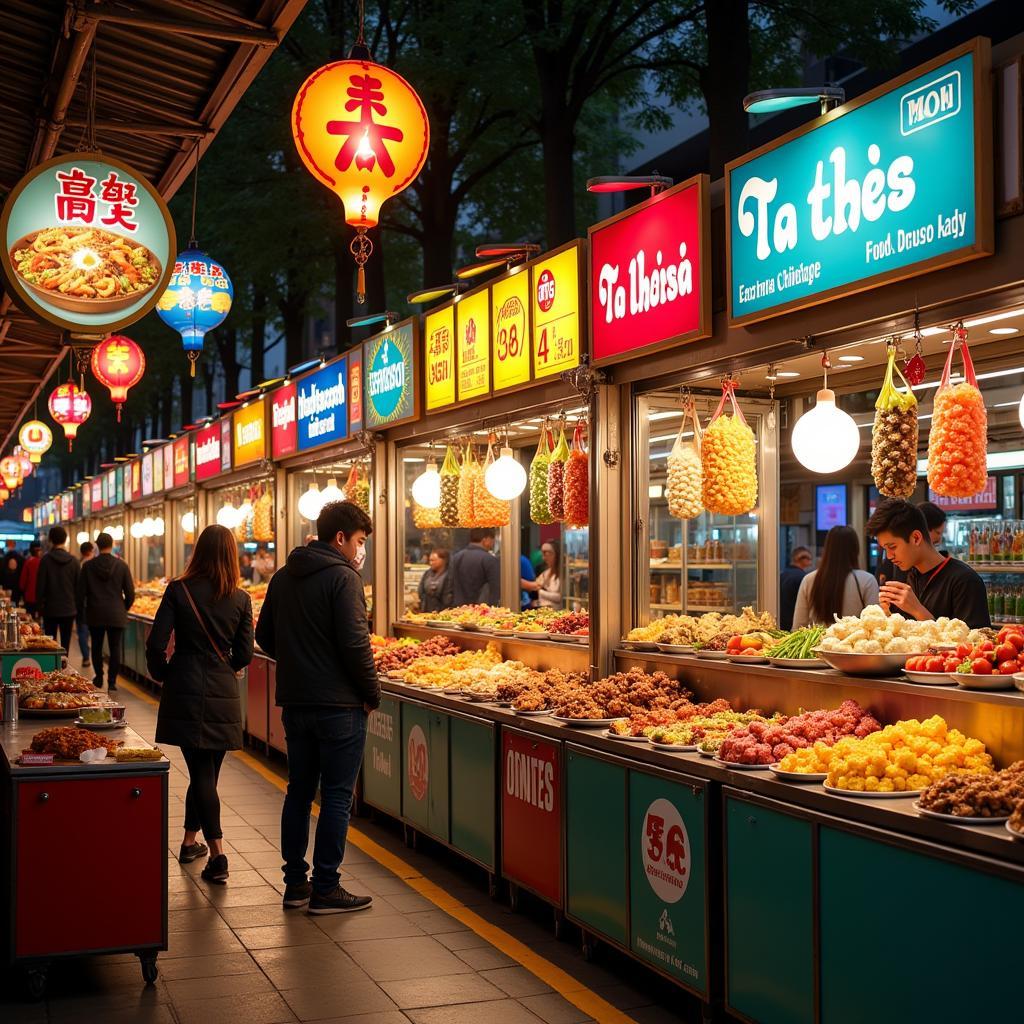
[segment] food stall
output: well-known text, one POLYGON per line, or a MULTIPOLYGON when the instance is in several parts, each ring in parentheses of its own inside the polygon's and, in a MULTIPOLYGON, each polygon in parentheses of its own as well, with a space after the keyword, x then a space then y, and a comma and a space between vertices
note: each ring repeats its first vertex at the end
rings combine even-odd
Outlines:
POLYGON ((167 520, 169 562, 168 575, 174 576, 184 571, 192 552, 196 537, 203 525, 193 477, 194 448, 191 433, 174 439, 165 449, 165 463, 167 459, 166 451, 170 449, 169 466, 165 465, 165 485, 168 489, 167 498, 169 506, 167 520), (171 473, 167 477, 168 467, 171 473))

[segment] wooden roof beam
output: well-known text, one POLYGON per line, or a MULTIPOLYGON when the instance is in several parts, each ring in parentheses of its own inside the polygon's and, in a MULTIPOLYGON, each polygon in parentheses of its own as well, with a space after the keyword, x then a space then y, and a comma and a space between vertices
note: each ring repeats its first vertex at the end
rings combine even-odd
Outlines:
POLYGON ((257 28, 242 26, 235 28, 222 27, 210 22, 195 22, 160 17, 115 7, 108 4, 100 3, 81 10, 80 16, 82 20, 93 25, 93 32, 97 23, 104 22, 169 33, 232 42, 260 47, 275 48, 280 40, 278 34, 265 28, 257 28))
MULTIPOLYGON (((206 138, 214 134, 213 130, 208 128, 189 128, 167 123, 145 122, 130 122, 98 120, 93 123, 97 132, 102 132, 152 136, 156 137, 165 136, 179 138, 206 138)), ((87 120, 69 117, 65 122, 68 127, 79 128, 87 127, 87 120)))

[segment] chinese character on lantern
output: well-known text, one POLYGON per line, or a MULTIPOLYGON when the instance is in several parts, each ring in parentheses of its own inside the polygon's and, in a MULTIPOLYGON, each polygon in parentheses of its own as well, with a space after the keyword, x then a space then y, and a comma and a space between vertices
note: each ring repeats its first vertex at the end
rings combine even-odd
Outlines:
POLYGON ((357 230, 350 247, 357 265, 357 298, 365 302, 365 264, 373 248, 365 232, 377 224, 382 203, 410 186, 425 162, 429 145, 429 122, 421 99, 404 78, 384 66, 368 60, 350 59, 329 64, 314 72, 301 87, 293 104, 292 127, 296 147, 308 171, 341 198, 347 223, 357 230))
POLYGON ((39 420, 30 420, 25 423, 19 432, 19 443, 28 454, 33 463, 39 463, 42 457, 51 447, 53 438, 52 432, 48 426, 39 420))
POLYGON ((86 224, 91 224, 95 215, 96 199, 93 189, 96 183, 96 178, 89 176, 79 167, 73 167, 69 173, 57 171, 56 175, 61 190, 55 195, 56 215, 59 222, 81 221, 86 224))
POLYGON ((120 421, 122 407, 127 398, 127 391, 141 380, 145 370, 145 357, 140 347, 131 339, 122 335, 111 335, 93 349, 90 362, 93 374, 98 381, 110 390, 111 400, 115 403, 118 423, 120 421))
POLYGON ((12 456, 8 456, 0 460, 0 477, 2 477, 5 488, 13 492, 21 484, 22 480, 21 466, 19 460, 12 456))
POLYGON ((92 404, 89 395, 72 380, 57 386, 48 398, 48 406, 51 416, 63 429, 68 442, 68 450, 71 451, 79 426, 89 418, 92 404))

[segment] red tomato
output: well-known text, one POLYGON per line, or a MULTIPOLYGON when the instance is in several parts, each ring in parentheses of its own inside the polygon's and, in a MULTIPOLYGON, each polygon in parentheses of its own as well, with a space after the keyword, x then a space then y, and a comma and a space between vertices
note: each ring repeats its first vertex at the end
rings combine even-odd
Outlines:
POLYGON ((955 672, 963 660, 954 656, 950 656, 945 659, 944 670, 946 672, 955 672))
POLYGON ((944 658, 937 656, 931 656, 926 659, 926 665, 924 670, 928 672, 940 672, 944 671, 944 658))
POLYGON ((972 674, 993 674, 993 664, 984 657, 978 657, 973 660, 971 664, 972 674))
POLYGON ((989 640, 985 640, 976 650, 983 652, 990 652, 995 650, 995 646, 993 642, 989 640))
POLYGON ((1003 642, 995 649, 996 661, 1000 663, 1016 658, 1017 650, 1013 644, 1003 642))
POLYGON ((1006 639, 1008 644, 1012 645, 1018 651, 1024 650, 1024 634, 1017 632, 1011 632, 1006 639))
POLYGON ((1020 667, 1018 661, 1015 659, 1001 661, 998 668, 998 673, 1004 675, 1012 675, 1020 671, 1020 667))
POLYGON ((730 638, 727 644, 727 651, 734 654, 740 650, 741 642, 741 637, 737 635, 730 638))
POLYGON ((957 656, 962 660, 972 655, 972 647, 968 644, 961 643, 957 648, 957 656))
POLYGON ((920 670, 918 666, 920 660, 918 656, 913 656, 908 658, 905 664, 905 668, 911 671, 918 671, 920 670))

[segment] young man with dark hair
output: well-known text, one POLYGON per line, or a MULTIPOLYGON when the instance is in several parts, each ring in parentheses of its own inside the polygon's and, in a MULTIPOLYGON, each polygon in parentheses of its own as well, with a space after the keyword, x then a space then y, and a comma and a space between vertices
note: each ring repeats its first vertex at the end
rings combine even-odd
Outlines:
POLYGON ((454 589, 453 597, 455 606, 481 603, 496 606, 500 604, 500 565, 493 553, 496 536, 495 529, 476 528, 470 531, 469 544, 452 556, 451 567, 454 589))
POLYGON ((72 630, 77 610, 77 589, 80 563, 66 550, 67 532, 62 526, 54 526, 49 531, 50 550, 40 560, 36 583, 36 598, 38 610, 43 619, 44 629, 48 635, 58 638, 65 651, 70 653, 72 630))
POLYGON ((943 617, 962 619, 970 628, 991 627, 985 585, 976 572, 967 564, 943 554, 934 547, 925 515, 920 508, 899 499, 888 499, 881 503, 867 523, 867 532, 875 538, 889 560, 906 575, 906 582, 886 581, 880 589, 880 604, 887 610, 901 612, 904 616, 921 621, 943 617))
POLYGON ((380 704, 380 690, 369 637, 367 611, 360 568, 365 558, 365 541, 374 528, 368 515, 355 503, 344 501, 325 504, 317 521, 317 540, 292 550, 283 569, 272 576, 256 628, 256 641, 277 662, 275 703, 283 708, 289 775, 281 826, 285 889, 284 908, 307 907, 310 914, 329 914, 360 910, 370 905, 372 897, 351 895, 340 884, 339 867, 343 859, 354 785, 361 766, 369 713, 380 704), (307 856, 311 807, 319 785, 321 807, 315 835, 311 884, 307 856))
POLYGON ((95 669, 94 685, 101 689, 104 683, 103 656, 103 645, 106 638, 109 649, 107 672, 107 691, 116 691, 122 652, 123 637, 127 622, 127 612, 135 600, 134 582, 127 563, 112 554, 113 538, 109 533, 101 532, 96 539, 98 554, 83 565, 79 576, 78 595, 78 611, 80 619, 84 618, 90 629, 92 661, 95 669))
POLYGON ((796 546, 790 555, 790 565, 785 568, 780 575, 780 627, 787 630, 791 629, 798 595, 801 583, 813 564, 814 560, 810 550, 803 546, 796 546))
MULTIPOLYGON (((923 513, 932 545, 939 550, 939 554, 945 557, 949 552, 939 549, 942 539, 947 516, 944 510, 932 502, 926 501, 918 504, 917 508, 923 513)), ((879 585, 892 581, 907 583, 907 574, 899 569, 883 554, 877 573, 879 585)))

